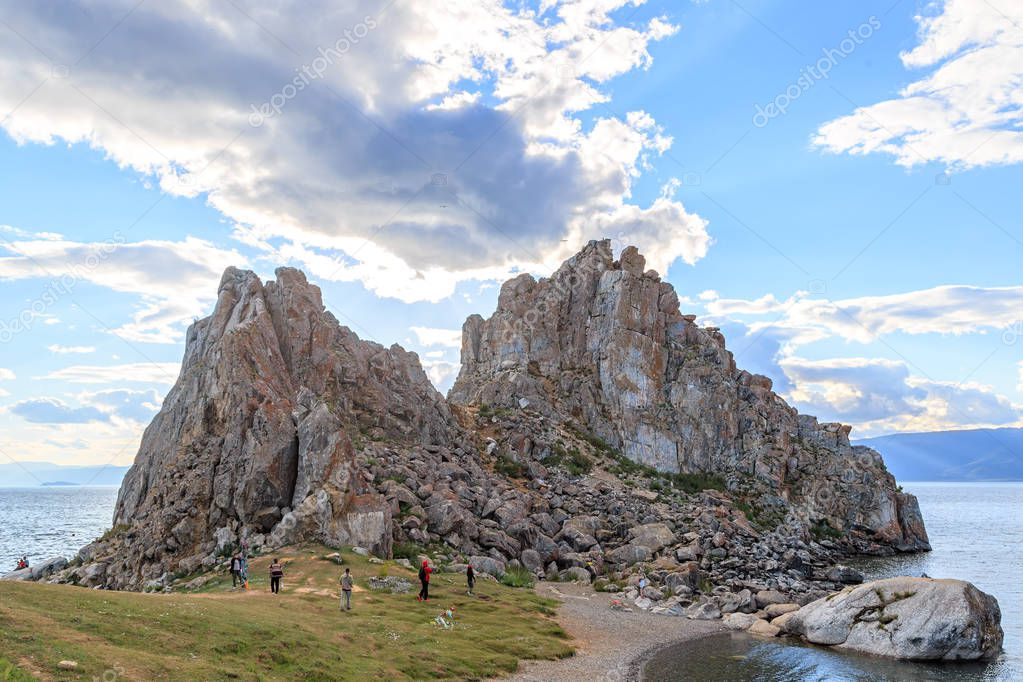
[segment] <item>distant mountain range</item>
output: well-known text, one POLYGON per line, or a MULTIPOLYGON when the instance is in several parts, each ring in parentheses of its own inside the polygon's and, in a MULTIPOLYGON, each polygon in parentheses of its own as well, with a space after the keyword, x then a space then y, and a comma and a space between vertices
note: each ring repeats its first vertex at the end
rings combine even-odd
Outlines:
POLYGON ((899 481, 1023 481, 1023 429, 1017 428, 985 429, 892 435, 855 441, 856 445, 866 445, 881 452, 889 469, 899 481))
POLYGON ((30 462, 12 463, 0 463, 0 487, 74 486, 79 485, 120 485, 128 467, 124 466, 67 466, 46 462, 30 462))

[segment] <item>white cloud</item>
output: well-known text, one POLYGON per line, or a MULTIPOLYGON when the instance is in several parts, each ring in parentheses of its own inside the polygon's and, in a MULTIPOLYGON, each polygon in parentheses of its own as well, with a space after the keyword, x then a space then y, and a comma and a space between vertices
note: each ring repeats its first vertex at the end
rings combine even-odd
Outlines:
POLYGON ((458 329, 444 329, 414 326, 410 328, 415 334, 420 345, 425 346, 442 346, 452 348, 461 348, 462 331, 458 329))
POLYGON ((0 380, 14 380, 16 377, 15 373, 11 370, 4 368, 0 367, 0 380))
POLYGON ((176 380, 180 367, 179 363, 137 363, 101 366, 93 365, 75 365, 51 372, 39 378, 41 379, 62 381, 85 384, 104 384, 126 382, 161 384, 173 384, 176 380))
POLYGON ((775 315, 778 319, 753 323, 749 326, 756 332, 769 327, 788 330, 794 346, 833 336, 868 344, 880 336, 893 333, 958 335, 993 332, 1007 327, 1016 321, 1023 306, 1023 287, 981 287, 958 285, 946 285, 928 289, 888 295, 863 297, 833 301, 811 297, 803 291, 782 302, 769 295, 753 301, 738 299, 717 299, 706 303, 707 312, 713 316, 775 315))
POLYGON ((1019 364, 1019 377, 1020 383, 1017 387, 1017 390, 1023 392, 1023 360, 1019 364))
POLYGON ((47 346, 47 349, 51 352, 57 354, 87 354, 95 352, 95 347, 89 346, 66 346, 55 344, 47 346))
POLYGON ((930 72, 901 90, 899 97, 856 109, 853 113, 822 125, 814 142, 832 152, 862 154, 881 152, 894 155, 898 164, 908 166, 932 160, 963 167, 1016 163, 1023 160, 1023 2, 978 2, 974 0, 947 0, 942 4, 930 4, 929 8, 941 7, 937 13, 917 17, 920 44, 900 56, 906 68, 931 68, 930 72))
POLYGON ((1006 426, 1023 424, 1023 407, 996 393, 991 387, 973 383, 956 384, 929 380, 911 376, 905 363, 882 359, 850 358, 817 360, 789 357, 779 363, 796 387, 787 396, 801 408, 822 418, 856 424, 858 436, 868 436, 899 431, 931 431, 969 427, 1006 426))
POLYGON ((442 393, 446 393, 453 383, 460 369, 460 363, 426 358, 420 360, 427 375, 435 387, 442 393))
POLYGON ((100 422, 110 420, 108 414, 92 406, 73 407, 56 398, 37 398, 19 402, 5 409, 31 423, 44 424, 83 424, 91 422, 100 422))
MULTIPOLYGON (((581 115, 610 99, 608 84, 617 76, 650 66, 649 44, 672 36, 677 28, 662 18, 626 25, 617 19, 645 0, 550 0, 534 10, 494 0, 435 0, 389 4, 381 16, 378 2, 244 3, 246 18, 238 4, 198 0, 71 2, 57 14, 35 4, 0 0, 4 20, 43 49, 13 38, 0 45, 0 109, 13 112, 2 125, 19 142, 82 142, 103 150, 115 162, 153 177, 170 194, 205 197, 236 224, 236 237, 273 258, 290 257, 325 279, 358 280, 377 293, 411 302, 449 297, 459 281, 505 278, 516 266, 545 273, 592 237, 618 235, 639 247, 662 273, 677 257, 691 264, 703 256, 709 244, 705 222, 666 194, 645 207, 629 203, 634 182, 673 142, 647 113, 626 111, 622 119, 581 115), (80 56, 125 15, 126 19, 83 61, 80 56), (280 109, 255 115, 256 129, 248 124, 265 102, 280 109), (52 76, 61 64, 75 64, 65 78, 52 76)), ((170 330, 157 311, 172 299, 160 298, 127 333, 143 341, 162 336, 170 330)))
POLYGON ((119 234, 108 241, 88 243, 39 239, 0 243, 0 268, 0 279, 40 278, 49 282, 42 301, 72 298, 77 287, 83 282, 138 296, 140 300, 131 322, 118 327, 106 319, 104 310, 86 311, 116 334, 130 341, 140 342, 173 343, 182 339, 184 325, 194 317, 204 314, 216 297, 219 281, 226 266, 246 266, 246 259, 234 250, 221 249, 207 241, 192 237, 176 242, 154 240, 128 243, 119 234))

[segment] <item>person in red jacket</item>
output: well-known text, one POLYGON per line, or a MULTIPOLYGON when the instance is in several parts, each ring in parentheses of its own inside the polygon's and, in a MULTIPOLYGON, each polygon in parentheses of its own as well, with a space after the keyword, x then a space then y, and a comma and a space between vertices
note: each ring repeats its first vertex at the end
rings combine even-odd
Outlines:
POLYGON ((424 560, 419 571, 419 579, 421 583, 421 589, 417 598, 420 601, 428 601, 429 597, 429 585, 432 569, 429 565, 427 560, 424 560))

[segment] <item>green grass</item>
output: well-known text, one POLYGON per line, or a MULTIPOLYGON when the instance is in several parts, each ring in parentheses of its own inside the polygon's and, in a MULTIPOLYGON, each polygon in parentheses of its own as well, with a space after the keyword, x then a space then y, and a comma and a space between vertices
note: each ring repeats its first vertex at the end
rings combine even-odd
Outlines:
POLYGON ((514 588, 533 587, 535 580, 533 574, 526 568, 519 566, 513 566, 508 568, 504 575, 501 577, 500 582, 504 585, 514 588))
POLYGON ((494 466, 495 471, 511 478, 521 478, 525 476, 526 468, 523 464, 515 461, 506 455, 503 454, 496 458, 494 466))
POLYGON ((567 448, 559 441, 552 445, 550 454, 541 461, 546 467, 561 467, 574 477, 590 472, 593 467, 593 460, 573 446, 567 448))
POLYGON ((812 534, 817 540, 828 539, 836 539, 841 538, 843 534, 838 530, 832 527, 826 519, 815 523, 810 529, 812 534))
MULTIPOLYGON (((332 551, 322 547, 301 547, 280 552, 287 568, 281 595, 269 594, 266 556, 252 561, 249 591, 231 590, 229 576, 219 574, 196 593, 148 594, 91 590, 70 586, 9 582, 0 583, 0 680, 51 679, 101 679, 106 670, 121 671, 119 679, 287 680, 386 679, 479 679, 513 671, 521 658, 563 658, 573 653, 566 634, 550 616, 557 604, 526 590, 485 582, 477 584, 477 597, 465 596, 460 576, 434 575, 430 603, 417 603, 414 593, 395 595, 368 590, 365 580, 383 568, 347 551, 341 554, 357 580, 351 613, 338 609, 338 578, 342 567, 320 557, 332 551), (456 627, 450 631, 433 626, 432 619, 448 606, 456 610, 456 627), (78 671, 59 671, 56 666, 64 658, 79 662, 78 671)), ((388 561, 386 571, 416 581, 415 573, 388 561)))

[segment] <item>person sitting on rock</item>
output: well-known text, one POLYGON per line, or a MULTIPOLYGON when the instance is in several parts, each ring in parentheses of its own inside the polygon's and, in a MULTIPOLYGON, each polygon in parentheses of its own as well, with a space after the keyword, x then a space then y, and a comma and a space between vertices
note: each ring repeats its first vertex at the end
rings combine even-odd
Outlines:
POLYGON ((279 594, 281 578, 284 576, 283 566, 278 558, 274 558, 273 562, 269 566, 270 582, 271 592, 274 594, 279 594))
POLYGON ((28 558, 24 556, 18 560, 17 565, 18 570, 29 568, 29 564, 27 559, 28 558))
POLYGON ((468 587, 467 594, 471 597, 473 594, 475 583, 475 574, 473 566, 469 564, 466 569, 467 587, 468 587))
POLYGON ((342 610, 351 610, 351 596, 354 583, 354 579, 350 572, 350 568, 346 568, 345 571, 340 580, 342 594, 341 607, 342 610))
POLYGON ((432 569, 429 565, 427 560, 423 560, 419 573, 419 579, 421 583, 421 589, 417 598, 420 601, 428 601, 429 597, 429 588, 430 576, 432 569))

